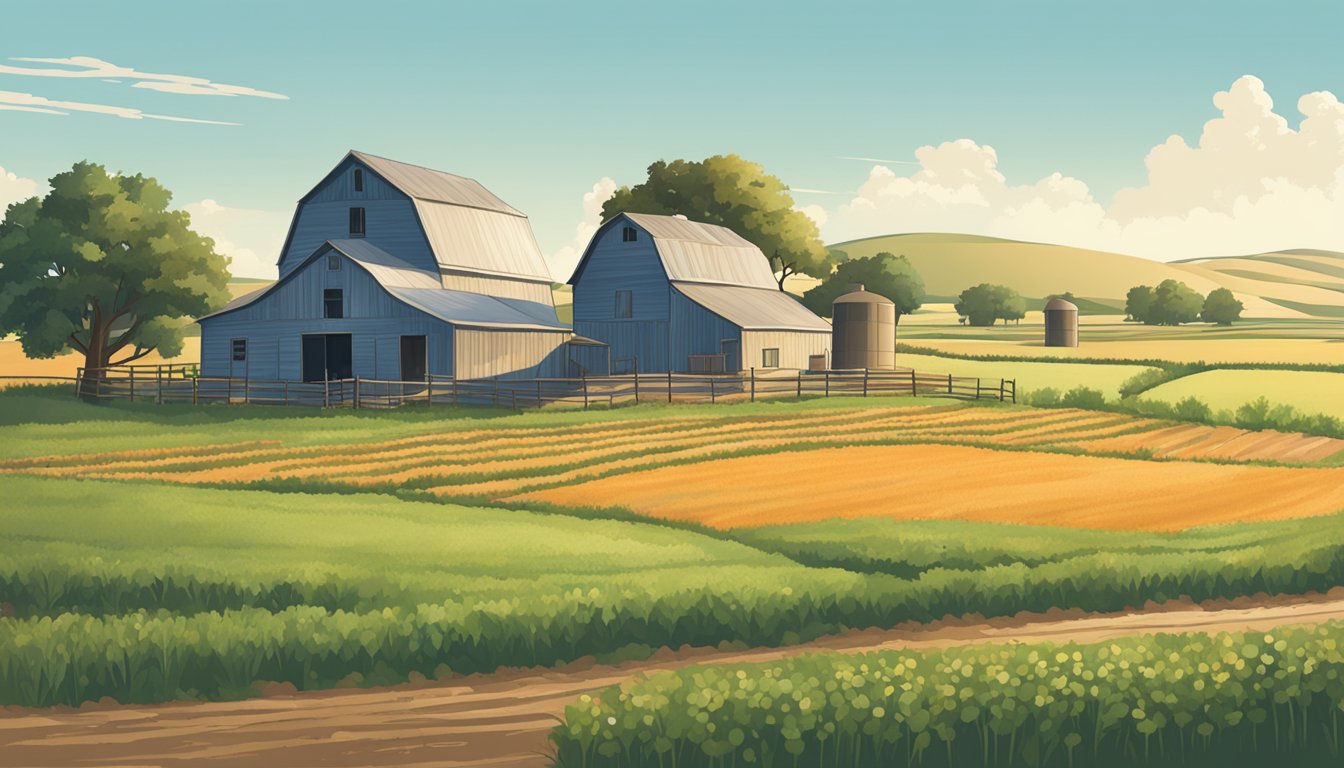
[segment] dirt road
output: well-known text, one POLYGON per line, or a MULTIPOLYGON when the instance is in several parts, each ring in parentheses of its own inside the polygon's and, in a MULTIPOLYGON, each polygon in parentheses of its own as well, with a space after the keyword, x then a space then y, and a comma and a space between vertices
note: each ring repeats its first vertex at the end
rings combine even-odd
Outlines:
POLYGON ((951 622, 892 630, 856 632, 789 648, 738 652, 668 651, 649 661, 618 666, 575 666, 567 669, 482 675, 417 687, 312 692, 229 703, 179 703, 78 710, 0 710, 0 764, 7 766, 366 766, 547 766, 547 734, 567 704, 582 692, 612 684, 639 672, 698 664, 767 661, 806 652, 938 647, 988 641, 1098 641, 1122 635, 1149 632, 1206 632, 1267 629, 1274 626, 1344 619, 1344 596, 1336 589, 1331 595, 1278 601, 1249 608, 1247 600, 1222 605, 1070 618, 1025 616, 979 623, 951 622))

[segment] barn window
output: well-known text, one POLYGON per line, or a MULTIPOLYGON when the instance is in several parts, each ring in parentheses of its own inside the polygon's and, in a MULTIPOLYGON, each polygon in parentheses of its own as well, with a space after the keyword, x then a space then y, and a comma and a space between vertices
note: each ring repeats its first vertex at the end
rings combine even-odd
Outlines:
POLYGON ((238 362, 246 361, 247 351, 247 339, 233 339, 231 342, 231 357, 233 361, 238 362))
POLYGON ((622 235, 622 242, 635 242, 637 239, 637 230, 631 226, 627 226, 623 228, 622 235))
POLYGON ((339 255, 335 253, 333 253, 328 256, 327 265, 328 270, 336 271, 341 269, 341 259, 339 255))
POLYGON ((330 319, 338 319, 343 318, 343 289, 324 289, 324 317, 330 319))
POLYGON ((615 293, 615 302, 614 317, 618 319, 630 319, 633 313, 632 290, 617 290, 615 293))
POLYGON ((779 368, 779 348, 766 348, 762 350, 762 366, 765 368, 779 368))
POLYGON ((349 210, 349 234, 353 236, 363 236, 365 233, 365 209, 362 207, 351 207, 349 210))
POLYGON ((363 180, 364 182, 362 169, 355 169, 353 178, 354 184, 354 191, 358 192, 362 192, 364 187, 363 180))

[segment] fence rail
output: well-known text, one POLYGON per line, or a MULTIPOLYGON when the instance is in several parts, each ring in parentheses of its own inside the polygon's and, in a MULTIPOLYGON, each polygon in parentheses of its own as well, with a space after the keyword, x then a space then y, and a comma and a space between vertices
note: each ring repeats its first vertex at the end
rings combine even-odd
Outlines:
POLYGON ((585 408, 631 402, 687 402, 754 401, 759 399, 846 396, 931 396, 1016 402, 1016 380, 961 377, 910 370, 782 371, 750 371, 740 374, 697 374, 651 373, 555 378, 462 380, 434 375, 418 381, 363 379, 299 382, 166 375, 110 369, 80 370, 76 390, 82 396, 100 400, 120 400, 158 403, 235 404, 369 408, 394 408, 409 404, 502 406, 517 409, 562 404, 585 408))

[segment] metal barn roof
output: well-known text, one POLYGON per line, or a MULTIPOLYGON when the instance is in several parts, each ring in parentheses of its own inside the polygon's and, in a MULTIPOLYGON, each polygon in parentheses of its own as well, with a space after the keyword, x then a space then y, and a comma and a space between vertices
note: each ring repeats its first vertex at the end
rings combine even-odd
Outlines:
POLYGON ((793 297, 775 287, 765 288, 674 282, 674 288, 693 301, 745 330, 786 330, 830 332, 832 326, 806 308, 793 297))
POLYGON ((481 209, 420 199, 414 201, 420 220, 440 268, 508 277, 523 278, 533 282, 552 282, 550 272, 526 217, 506 215, 481 209))
POLYGON ((757 247, 728 228, 689 220, 681 217, 632 213, 625 213, 626 217, 651 235, 669 280, 714 283, 778 290, 768 258, 757 247))
POLYGON ((354 150, 348 153, 362 162, 404 193, 415 199, 470 207, 523 217, 521 212, 504 202, 475 180, 354 150))
POLYGON ((269 294, 313 261, 332 251, 339 252, 363 268, 391 295, 409 305, 432 316, 457 325, 542 330, 573 330, 558 320, 553 305, 445 289, 439 275, 415 267, 360 239, 327 240, 297 267, 266 288, 235 299, 223 308, 199 319, 206 319, 242 308, 269 294))

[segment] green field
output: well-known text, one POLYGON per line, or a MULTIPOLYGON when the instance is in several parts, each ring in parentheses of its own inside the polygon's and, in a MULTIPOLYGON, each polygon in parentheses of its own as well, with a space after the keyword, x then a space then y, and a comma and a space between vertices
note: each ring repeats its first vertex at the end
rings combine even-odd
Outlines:
POLYGON ((1215 409, 1234 410, 1262 396, 1274 404, 1288 405, 1304 413, 1321 413, 1344 419, 1344 373, 1268 370, 1215 370, 1184 377, 1149 390, 1143 394, 1144 398, 1174 402, 1193 395, 1215 409))
POLYGON ((892 651, 859 655, 815 654, 764 664, 710 666, 661 672, 579 698, 551 734, 560 767, 592 768, 688 765, 835 766, 1090 766, 1106 768, 1141 766, 1338 766, 1344 691, 1344 624, 1206 636, 1156 635, 1089 644, 1055 643, 981 645, 938 651, 892 651))
POLYGON ((920 372, 947 374, 956 376, 983 377, 988 381, 997 382, 1000 378, 1017 380, 1020 394, 1046 388, 1052 388, 1064 391, 1080 386, 1096 389, 1111 397, 1118 397, 1120 385, 1135 375, 1152 370, 1150 367, 1135 365, 1099 365, 1086 363, 1052 362, 991 361, 969 360, 938 356, 901 353, 897 355, 897 365, 914 368, 920 372))

